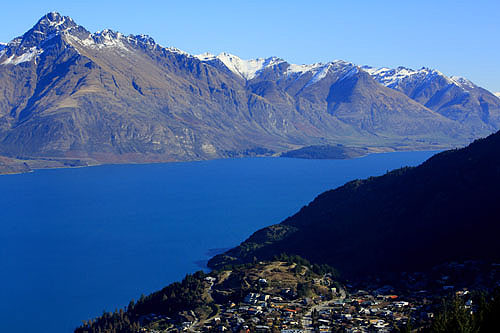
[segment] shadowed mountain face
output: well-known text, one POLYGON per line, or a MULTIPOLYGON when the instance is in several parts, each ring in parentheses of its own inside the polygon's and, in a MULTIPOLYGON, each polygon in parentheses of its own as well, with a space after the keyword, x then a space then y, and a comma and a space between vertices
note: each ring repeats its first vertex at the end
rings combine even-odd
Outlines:
POLYGON ((87 158, 102 162, 176 161, 275 153, 312 145, 341 145, 368 148, 372 151, 447 147, 463 144, 478 136, 487 134, 498 128, 498 98, 477 86, 460 108, 448 107, 449 101, 435 96, 426 100, 409 88, 386 86, 360 67, 344 61, 335 61, 325 64, 295 65, 278 58, 259 59, 246 61, 229 54, 192 56, 174 48, 163 48, 146 35, 126 36, 110 30, 91 33, 68 17, 50 12, 25 34, 0 47, 0 155, 25 158, 87 158))
POLYGON ((278 224, 259 230, 239 246, 221 255, 215 257, 208 263, 212 267, 219 267, 229 263, 245 263, 257 259, 267 259, 282 253, 297 254, 316 262, 327 263, 349 274, 378 272, 415 271, 448 261, 474 259, 500 259, 500 244, 496 239, 500 230, 498 202, 498 190, 500 183, 500 131, 485 139, 477 140, 468 147, 458 150, 451 150, 435 155, 418 167, 399 169, 382 176, 350 182, 339 188, 323 193, 293 216, 278 224))

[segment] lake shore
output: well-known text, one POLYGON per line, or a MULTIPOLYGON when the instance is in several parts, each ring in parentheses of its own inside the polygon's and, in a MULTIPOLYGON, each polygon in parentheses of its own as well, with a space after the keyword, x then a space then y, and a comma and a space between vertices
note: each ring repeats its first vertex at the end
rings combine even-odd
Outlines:
POLYGON ((275 157, 301 159, 332 160, 342 160, 359 158, 374 154, 398 152, 438 151, 451 148, 447 146, 439 145, 416 147, 405 146, 391 147, 348 147, 341 145, 332 146, 330 145, 324 145, 320 146, 307 146, 271 155, 264 155, 218 158, 211 159, 173 160, 158 160, 146 157, 142 160, 135 158, 130 161, 126 160, 108 161, 99 161, 93 158, 83 157, 49 157, 15 158, 0 155, 0 175, 14 175, 32 172, 45 169, 55 169, 78 168, 106 165, 125 165, 148 164, 177 163, 206 161, 233 158, 275 157))

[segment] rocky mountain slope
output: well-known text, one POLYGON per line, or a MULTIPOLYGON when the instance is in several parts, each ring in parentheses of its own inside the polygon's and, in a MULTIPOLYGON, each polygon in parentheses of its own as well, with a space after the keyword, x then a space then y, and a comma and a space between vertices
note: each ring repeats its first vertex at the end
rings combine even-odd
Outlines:
POLYGON ((402 67, 395 69, 382 68, 376 69, 366 66, 362 67, 379 82, 388 87, 402 92, 414 100, 444 116, 462 123, 466 123, 473 133, 479 133, 485 130, 497 130, 500 124, 500 100, 495 99, 495 95, 462 77, 448 77, 436 70, 425 68, 414 70, 402 67))
POLYGON ((129 36, 110 30, 91 33, 68 17, 50 13, 40 19, 32 29, 0 48, 0 155, 26 160, 76 158, 94 163, 121 162, 175 161, 272 154, 311 145, 338 145, 366 148, 370 151, 439 148, 460 145, 499 128, 500 100, 482 88, 445 77, 395 85, 386 84, 377 71, 342 61, 333 61, 325 64, 295 65, 278 58, 244 60, 226 53, 215 56, 208 54, 193 56, 174 48, 164 48, 146 35, 129 36))
POLYGON ((327 263, 348 274, 378 272, 395 272, 420 270, 449 261, 462 260, 499 260, 500 246, 495 237, 500 231, 497 194, 500 183, 500 157, 497 153, 500 148, 500 131, 484 139, 478 140, 463 149, 445 151, 434 156, 418 167, 396 170, 383 176, 350 182, 339 188, 323 193, 293 216, 278 224, 259 230, 239 246, 209 261, 210 267, 221 267, 226 264, 243 263, 269 258, 284 253, 300 255, 314 262, 327 263))

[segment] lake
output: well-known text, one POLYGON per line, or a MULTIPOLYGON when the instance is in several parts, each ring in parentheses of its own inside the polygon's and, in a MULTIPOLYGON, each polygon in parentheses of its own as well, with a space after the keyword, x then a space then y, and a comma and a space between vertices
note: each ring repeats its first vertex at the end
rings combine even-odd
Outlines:
POLYGON ((110 165, 86 168, 41 170, 27 174, 0 176, 0 332, 70 332, 84 320, 124 306, 133 298, 137 300, 141 294, 147 294, 202 268, 209 258, 223 249, 235 246, 259 228, 279 222, 297 211, 323 191, 339 186, 349 180, 382 174, 391 169, 419 164, 436 152, 400 152, 371 155, 353 160, 308 160, 277 158, 230 159, 196 162, 136 165, 110 165))

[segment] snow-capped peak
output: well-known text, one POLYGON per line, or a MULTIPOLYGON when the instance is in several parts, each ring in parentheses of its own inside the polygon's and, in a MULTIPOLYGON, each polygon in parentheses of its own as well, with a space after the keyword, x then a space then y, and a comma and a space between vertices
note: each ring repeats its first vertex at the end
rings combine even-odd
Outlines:
POLYGON ((236 56, 226 52, 221 53, 216 56, 207 52, 199 55, 193 56, 201 61, 212 61, 217 59, 223 63, 228 69, 242 78, 246 80, 250 80, 257 76, 257 74, 267 67, 271 67, 277 64, 284 62, 284 60, 276 57, 264 58, 260 58, 248 60, 244 60, 236 56))
MULTIPOLYGON (((231 71, 242 78, 247 80, 251 80, 257 76, 266 68, 281 64, 286 62, 282 59, 277 57, 261 58, 248 60, 244 60, 235 55, 225 52, 221 53, 216 56, 208 52, 192 56, 202 61, 209 62, 219 60, 231 71)), ((319 81, 326 77, 330 70, 336 71, 346 69, 345 74, 354 69, 358 68, 351 63, 340 60, 336 60, 331 62, 325 63, 303 64, 304 65, 289 64, 284 74, 288 76, 296 75, 298 78, 306 73, 312 73, 312 77, 306 85, 310 85, 319 81)))
POLYGON ((66 31, 72 28, 78 27, 71 17, 67 16, 63 16, 56 12, 51 12, 42 17, 32 29, 27 33, 38 34, 52 34, 57 32, 66 31))
POLYGON ((124 38, 123 34, 119 32, 114 31, 110 29, 105 29, 92 34, 91 36, 94 40, 96 42, 104 46, 122 46, 122 41, 124 38))
POLYGON ((455 85, 465 89, 471 89, 477 87, 472 82, 462 77, 453 76, 449 77, 437 70, 424 67, 418 70, 415 70, 400 66, 394 69, 385 67, 379 68, 375 68, 368 66, 363 66, 362 69, 367 72, 376 80, 386 86, 392 88, 396 88, 403 82, 408 82, 412 80, 416 80, 420 81, 424 80, 428 81, 437 78, 444 80, 449 84, 455 85))
POLYGON ((145 34, 142 34, 138 35, 134 35, 136 36, 130 35, 127 37, 128 41, 137 44, 141 44, 149 46, 154 47, 156 44, 155 40, 150 36, 145 34))
POLYGON ((115 48, 120 49, 125 51, 129 51, 124 42, 126 42, 127 38, 119 32, 114 31, 109 29, 104 29, 106 30, 99 31, 93 34, 88 33, 85 38, 81 38, 72 34, 65 34, 68 42, 74 46, 82 46, 96 49, 111 48, 115 48))
POLYGON ((67 21, 72 22, 73 24, 73 20, 69 17, 64 17, 59 14, 60 13, 54 12, 50 12, 52 13, 48 13, 42 20, 44 19, 48 21, 48 25, 53 27, 57 27, 63 24, 67 21))
POLYGON ((297 73, 301 75, 307 72, 316 72, 320 71, 324 72, 326 69, 326 73, 330 69, 336 66, 343 65, 353 65, 350 63, 346 62, 342 60, 336 60, 326 63, 303 64, 302 65, 290 64, 286 72, 287 75, 295 74, 297 73))
MULTIPOLYGON (((367 72, 371 75, 373 76, 390 77, 396 77, 403 78, 419 73, 419 71, 400 66, 395 69, 390 68, 386 67, 376 68, 368 66, 363 66, 362 69, 367 72)), ((421 70, 425 70, 423 67, 421 70)))
POLYGON ((259 72, 266 68, 274 65, 283 62, 283 60, 276 57, 251 59, 252 60, 244 60, 236 56, 229 53, 223 52, 216 57, 222 62, 233 72, 245 79, 250 80, 254 78, 257 74, 259 72))
POLYGON ((312 77, 306 85, 307 86, 311 85, 321 80, 327 76, 330 71, 346 70, 343 77, 357 73, 357 66, 351 63, 341 60, 336 60, 326 63, 302 64, 303 65, 290 64, 285 73, 287 76, 296 75, 301 76, 307 73, 311 73, 312 77))
POLYGON ((159 46, 166 50, 167 50, 172 53, 175 53, 186 56, 192 56, 186 52, 175 47, 165 47, 159 46))
POLYGON ((474 83, 467 79, 463 77, 459 76, 451 76, 450 78, 453 83, 461 87, 466 89, 471 88, 471 89, 477 87, 474 83))
POLYGON ((393 88, 397 87, 400 83, 409 79, 416 78, 420 78, 440 76, 446 77, 438 71, 424 67, 418 70, 416 70, 400 66, 394 69, 389 68, 385 67, 380 68, 376 68, 368 66, 363 66, 362 69, 370 74, 376 80, 384 85, 388 87, 393 88))
POLYGON ((201 61, 208 61, 215 60, 216 58, 216 56, 208 52, 206 52, 201 54, 195 55, 193 56, 201 61))
POLYGON ((14 52, 18 57, 27 52, 31 52, 34 48, 43 49, 43 44, 56 36, 61 35, 74 33, 79 34, 86 31, 83 27, 78 26, 69 16, 62 16, 56 12, 52 12, 45 15, 28 31, 23 35, 14 39, 5 46, 4 48, 10 57, 14 52))

